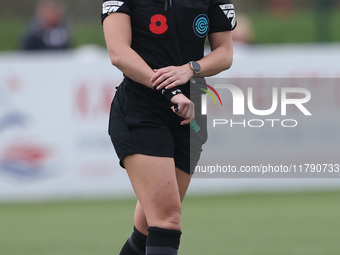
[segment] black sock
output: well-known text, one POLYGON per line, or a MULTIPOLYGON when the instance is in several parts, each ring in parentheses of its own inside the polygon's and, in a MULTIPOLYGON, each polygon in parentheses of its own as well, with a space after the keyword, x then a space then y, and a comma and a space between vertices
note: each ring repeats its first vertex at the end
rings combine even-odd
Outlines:
POLYGON ((147 236, 146 236, 137 230, 135 226, 134 229, 134 231, 124 245, 119 255, 145 255, 145 251, 146 243, 147 236))
POLYGON ((146 255, 177 255, 178 253, 178 249, 180 242, 180 237, 182 233, 181 231, 177 230, 172 230, 155 227, 149 227, 148 229, 149 233, 147 238, 146 247, 146 255))

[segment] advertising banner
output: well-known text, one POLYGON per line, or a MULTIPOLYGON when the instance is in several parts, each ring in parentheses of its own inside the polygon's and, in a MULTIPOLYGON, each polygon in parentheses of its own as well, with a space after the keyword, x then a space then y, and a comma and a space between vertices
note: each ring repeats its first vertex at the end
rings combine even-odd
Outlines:
MULTIPOLYGON (((134 195, 125 171, 121 168, 107 132, 110 105, 116 89, 122 79, 122 73, 111 65, 106 50, 88 48, 62 53, 42 54, 4 53, 0 55, 0 201, 31 200, 44 200, 56 198, 118 197, 134 195)), ((221 173, 223 178, 210 178, 213 174, 203 172, 205 166, 247 166, 268 167, 288 167, 296 171, 305 171, 306 167, 314 172, 332 168, 337 169, 339 150, 339 128, 340 86, 336 77, 340 76, 338 65, 340 46, 323 47, 292 46, 288 49, 281 47, 244 47, 236 45, 234 63, 231 69, 216 76, 218 81, 209 81, 221 96, 222 106, 214 93, 208 90, 216 100, 217 106, 209 95, 205 98, 208 121, 209 136, 197 171, 202 171, 193 180, 190 192, 204 192, 214 190, 258 188, 288 186, 283 177, 293 177, 275 174, 270 182, 260 180, 261 174, 252 175, 231 173, 232 178, 221 173), (230 88, 221 88, 216 85, 231 84, 239 88, 243 96, 244 111, 231 103, 237 101, 230 88), (285 101, 283 96, 287 95, 286 100, 295 99, 283 87, 302 88, 306 90, 294 92, 303 99, 292 106, 292 101, 285 101), (303 85, 301 78, 313 78, 303 85), (280 84, 283 78, 290 84, 280 84), (282 112, 288 103, 286 116, 282 112), (330 78, 324 80, 315 78, 330 78)), ((322 187, 339 186, 339 178, 301 180, 307 175, 301 173, 299 182, 291 178, 290 186, 322 187)), ((334 177, 334 172, 326 175, 320 177, 334 177)), ((316 178, 321 176, 308 173, 316 178)))

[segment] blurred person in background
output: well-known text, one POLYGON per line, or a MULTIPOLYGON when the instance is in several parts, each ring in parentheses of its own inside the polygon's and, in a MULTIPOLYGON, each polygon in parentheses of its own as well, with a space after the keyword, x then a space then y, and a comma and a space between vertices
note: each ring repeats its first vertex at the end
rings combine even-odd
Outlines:
POLYGON ((292 13, 294 8, 294 4, 292 0, 271 0, 269 3, 269 9, 273 15, 277 18, 288 18, 292 13))
POLYGON ((35 15, 29 24, 27 30, 24 35, 21 41, 21 50, 64 50, 70 48, 70 37, 65 20, 65 12, 64 8, 62 4, 56 1, 48 0, 43 0, 38 3, 36 9, 35 15))

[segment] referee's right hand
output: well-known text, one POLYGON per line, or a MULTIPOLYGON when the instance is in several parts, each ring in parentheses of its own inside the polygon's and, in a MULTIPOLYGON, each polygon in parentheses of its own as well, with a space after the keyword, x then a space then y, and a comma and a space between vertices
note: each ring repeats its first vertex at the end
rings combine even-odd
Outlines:
POLYGON ((177 94, 171 98, 171 102, 175 105, 171 107, 174 113, 183 118, 185 119, 181 122, 181 125, 185 125, 190 123, 191 121, 195 119, 195 116, 194 103, 183 94, 177 94))

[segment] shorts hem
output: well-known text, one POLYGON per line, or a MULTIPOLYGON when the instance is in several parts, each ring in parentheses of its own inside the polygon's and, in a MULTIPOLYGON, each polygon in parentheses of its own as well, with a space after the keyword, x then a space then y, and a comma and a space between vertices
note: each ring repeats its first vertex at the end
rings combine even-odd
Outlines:
POLYGON ((133 151, 131 152, 127 152, 123 154, 123 155, 119 157, 119 163, 121 167, 125 169, 125 167, 123 163, 123 161, 125 157, 130 155, 137 154, 148 156, 162 157, 173 158, 174 160, 174 155, 168 154, 153 153, 149 152, 133 151))
POLYGON ((130 155, 137 154, 149 156, 162 157, 170 158, 174 159, 175 163, 175 167, 176 167, 182 171, 192 176, 193 175, 193 171, 189 170, 191 169, 186 169, 186 167, 184 165, 180 164, 177 163, 173 155, 167 154, 145 153, 147 152, 133 151, 135 152, 127 152, 122 155, 119 159, 119 163, 122 168, 126 169, 123 163, 123 161, 125 157, 130 155))

